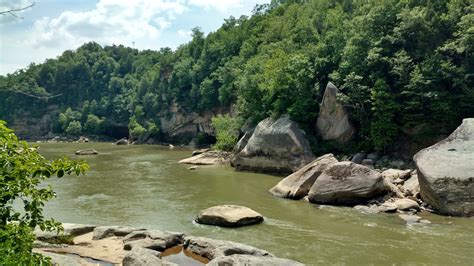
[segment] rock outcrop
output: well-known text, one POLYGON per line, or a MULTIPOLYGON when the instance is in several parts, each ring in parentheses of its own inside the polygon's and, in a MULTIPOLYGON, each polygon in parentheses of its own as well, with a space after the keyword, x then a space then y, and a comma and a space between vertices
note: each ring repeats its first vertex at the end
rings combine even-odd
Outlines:
POLYGON ((336 97, 338 90, 336 86, 329 81, 325 90, 318 117, 316 126, 318 134, 325 140, 333 140, 342 143, 349 141, 354 133, 354 129, 349 120, 349 114, 344 106, 340 104, 336 97))
POLYGON ((308 193, 310 202, 322 204, 345 205, 355 205, 368 200, 381 194, 386 191, 383 179, 380 173, 365 166, 349 162, 341 162, 330 165, 316 180, 308 193))
POLYGON ((288 174, 293 172, 312 161, 314 157, 309 146, 309 144, 303 133, 296 124, 285 115, 276 120, 269 118, 265 119, 258 124, 244 148, 231 159, 231 165, 238 170, 245 170, 259 172, 288 174))
POLYGON ((316 180, 326 168, 330 165, 339 162, 332 154, 327 154, 318 158, 282 180, 276 185, 270 189, 270 193, 275 196, 283 198, 300 199, 306 196, 312 186, 316 180))
POLYGON ((272 257, 263 257, 247 255, 235 254, 236 255, 224 256, 218 257, 214 259, 207 264, 209 266, 220 266, 224 265, 228 266, 249 265, 261 265, 284 266, 303 266, 304 264, 294 261, 287 259, 278 258, 272 257))
POLYGON ((264 220, 262 215, 255 211, 247 207, 235 205, 218 205, 206 209, 200 212, 195 220, 197 223, 220 226, 227 227, 236 227, 249 225, 259 223, 264 220))
POLYGON ((447 138, 428 148, 421 150, 414 156, 414 160, 417 167, 421 198, 442 214, 465 216, 470 216, 474 214, 474 118, 468 119, 464 119, 462 124, 447 138))
POLYGON ((179 161, 179 163, 183 164, 204 165, 211 165, 222 164, 227 163, 231 155, 230 153, 222 151, 207 151, 200 154, 184 159, 179 161))

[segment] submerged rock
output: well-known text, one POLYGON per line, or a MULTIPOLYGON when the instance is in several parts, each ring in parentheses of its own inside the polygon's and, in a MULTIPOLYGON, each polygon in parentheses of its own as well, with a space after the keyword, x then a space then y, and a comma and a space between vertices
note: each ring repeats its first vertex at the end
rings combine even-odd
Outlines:
POLYGON ((238 254, 234 254, 234 255, 218 257, 210 261, 207 265, 212 266, 229 266, 252 265, 262 265, 283 266, 303 266, 304 264, 291 260, 287 259, 272 257, 266 257, 247 255, 238 254))
POLYGON ((354 129, 349 120, 349 114, 344 106, 340 104, 336 97, 338 90, 336 86, 330 82, 329 82, 326 87, 317 120, 316 128, 323 140, 333 140, 342 143, 349 141, 354 133, 354 129))
POLYGON ((293 172, 312 161, 314 157, 309 146, 309 144, 303 133, 296 124, 286 115, 276 120, 269 118, 265 119, 259 123, 243 149, 232 158, 231 163, 237 170, 243 170, 272 173, 283 173, 288 174, 293 172))
POLYGON ((179 161, 182 164, 204 165, 210 165, 223 164, 227 162, 229 157, 230 157, 230 153, 221 151, 208 151, 179 161))
POLYGON ((257 212, 249 208, 243 206, 233 205, 220 205, 205 209, 199 213, 196 219, 197 223, 212 225, 222 226, 227 227, 236 227, 249 225, 259 223, 264 220, 263 216, 257 212))
POLYGON ((270 193, 275 196, 285 198, 300 199, 306 196, 311 188, 315 181, 328 166, 332 164, 339 162, 332 154, 326 154, 316 159, 307 165, 280 181, 277 185, 270 189, 270 193))
POLYGON ((99 153, 94 149, 82 149, 84 150, 79 150, 74 153, 77 155, 96 155, 99 153))
POLYGON ((474 214, 474 118, 464 119, 462 124, 447 138, 432 146, 418 152, 414 157, 418 172, 418 179, 420 187, 420 192, 422 199, 436 209, 439 213, 449 215, 459 215, 470 216, 474 214))
POLYGON ((412 224, 420 222, 422 219, 422 218, 416 215, 400 214, 401 215, 397 215, 408 224, 412 224))
POLYGON ((368 200, 385 192, 386 188, 384 184, 383 179, 380 173, 365 166, 349 162, 340 162, 331 165, 320 175, 311 188, 309 194, 309 198, 310 202, 322 204, 347 205, 355 205, 368 200))

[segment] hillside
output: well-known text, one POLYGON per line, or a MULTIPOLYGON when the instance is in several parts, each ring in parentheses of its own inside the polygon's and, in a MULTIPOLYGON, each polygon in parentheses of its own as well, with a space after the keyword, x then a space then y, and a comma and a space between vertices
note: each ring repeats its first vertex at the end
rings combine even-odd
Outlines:
POLYGON ((117 138, 129 135, 143 142, 168 141, 186 143, 193 139, 199 142, 213 141, 211 118, 216 115, 230 112, 245 121, 257 122, 267 117, 287 114, 305 130, 316 149, 325 150, 315 132, 315 125, 324 88, 329 81, 337 85, 340 90, 338 97, 350 111, 350 120, 356 128, 356 134, 349 146, 353 149, 401 149, 401 143, 418 143, 422 145, 450 132, 460 124, 463 118, 474 116, 474 72, 473 43, 474 7, 470 1, 443 0, 434 2, 413 0, 397 1, 353 1, 343 0, 285 1, 281 0, 255 7, 252 17, 229 18, 217 31, 206 36, 197 28, 193 29, 193 40, 174 50, 164 48, 158 51, 143 51, 121 46, 102 46, 93 42, 85 44, 74 51, 66 51, 60 56, 0 78, 0 119, 5 120, 23 137, 41 136, 58 134, 75 135, 106 135, 117 138))

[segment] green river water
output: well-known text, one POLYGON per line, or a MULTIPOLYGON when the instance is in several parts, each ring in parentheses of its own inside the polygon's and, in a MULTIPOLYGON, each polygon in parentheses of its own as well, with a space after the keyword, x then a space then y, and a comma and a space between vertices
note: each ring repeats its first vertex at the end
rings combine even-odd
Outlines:
POLYGON ((116 146, 109 143, 60 143, 56 144, 40 144, 40 152, 49 159, 66 156, 77 158, 74 154, 77 149, 93 148, 99 151, 100 155, 79 157, 89 163, 91 169, 85 176, 54 179, 50 181, 58 197, 46 205, 45 214, 63 222, 105 225, 123 225, 183 232, 189 234, 236 241, 265 249, 281 257, 289 258, 311 265, 343 264, 352 265, 474 265, 474 219, 445 217, 432 214, 423 214, 423 218, 430 220, 433 224, 408 226, 395 214, 363 214, 350 208, 314 205, 307 202, 275 198, 267 191, 282 178, 275 176, 234 171, 231 167, 218 166, 200 167, 195 171, 187 170, 189 166, 177 164, 179 160, 188 157, 192 151, 183 149, 170 150, 161 146, 116 146), (235 229, 231 229, 200 225, 193 222, 195 216, 201 209, 220 204, 235 204, 247 206, 263 214, 266 220, 261 224, 235 229))

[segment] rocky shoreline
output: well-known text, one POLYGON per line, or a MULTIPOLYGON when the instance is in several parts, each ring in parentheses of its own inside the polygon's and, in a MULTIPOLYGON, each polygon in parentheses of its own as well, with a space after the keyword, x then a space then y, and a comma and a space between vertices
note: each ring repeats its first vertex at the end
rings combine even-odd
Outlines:
POLYGON ((74 224, 63 223, 64 231, 59 234, 53 232, 35 231, 36 239, 34 252, 39 253, 52 258, 53 263, 59 265, 122 265, 126 266, 145 265, 248 265, 304 265, 295 261, 277 257, 268 251, 236 242, 187 235, 183 233, 118 226, 101 226, 74 224))

